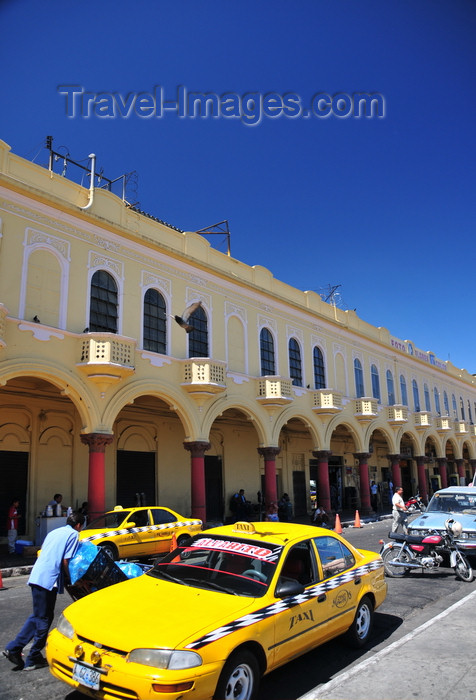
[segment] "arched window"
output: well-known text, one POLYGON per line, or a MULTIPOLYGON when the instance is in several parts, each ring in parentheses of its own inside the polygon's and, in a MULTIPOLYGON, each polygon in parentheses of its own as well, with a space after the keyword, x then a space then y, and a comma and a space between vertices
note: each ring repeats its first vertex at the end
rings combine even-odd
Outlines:
POLYGON ((417 382, 414 378, 412 381, 413 398, 414 404, 414 411, 416 412, 420 412, 420 407, 419 390, 417 382))
POLYGON ((438 415, 441 415, 440 402, 439 393, 436 387, 434 387, 434 396, 435 408, 438 415))
POLYGON ((473 424, 473 423, 471 407, 470 401, 468 399, 468 411, 469 421, 472 426, 473 424))
POLYGON ((193 330, 189 333, 189 357, 209 357, 208 340, 208 322, 206 314, 203 308, 200 305, 189 318, 188 323, 193 326, 193 330))
POLYGON ((380 386, 378 369, 376 365, 372 363, 371 370, 372 396, 380 402, 381 397, 380 392, 380 386))
POLYGON ((143 349, 158 353, 166 354, 166 306, 164 298, 157 290, 151 288, 147 290, 144 297, 143 320, 143 349))
POLYGON ((425 382, 424 387, 424 392, 425 406, 425 410, 429 412, 431 411, 430 396, 428 386, 425 382))
POLYGON ((388 400, 388 405, 394 405, 395 403, 395 399, 394 382, 392 372, 389 370, 387 370, 386 375, 387 386, 388 400))
POLYGON ((357 398, 365 396, 364 385, 363 374, 361 362, 358 358, 355 358, 354 363, 354 372, 355 382, 356 396, 357 398))
POLYGON ((325 388, 326 385, 324 360, 323 355, 319 347, 315 346, 313 350, 314 376, 314 381, 315 389, 325 388))
POLYGON ((289 345, 288 349, 289 353, 289 360, 290 376, 292 380, 293 385, 298 386, 302 386, 302 371, 301 354, 299 345, 295 338, 291 338, 289 341, 289 345))
POLYGON ((260 348, 261 370, 261 376, 275 375, 275 357, 273 336, 267 328, 262 328, 260 335, 260 348))
POLYGON ((118 313, 117 309, 118 301, 117 285, 113 277, 107 272, 103 270, 98 270, 93 275, 91 280, 90 301, 90 309, 89 328, 91 332, 107 332, 116 333, 118 313))
POLYGON ((465 421, 465 414, 463 398, 461 396, 460 398, 460 406, 461 416, 461 420, 465 421))
POLYGON ((452 394, 452 406, 453 410, 454 418, 457 419, 457 408, 456 399, 454 394, 452 394))
POLYGON ((403 374, 399 376, 401 377, 400 378, 400 379, 401 401, 403 405, 408 406, 408 399, 406 381, 404 376, 403 374))
POLYGON ((448 416, 450 415, 450 411, 449 406, 448 396, 446 391, 444 391, 444 395, 443 397, 444 401, 445 415, 448 416))

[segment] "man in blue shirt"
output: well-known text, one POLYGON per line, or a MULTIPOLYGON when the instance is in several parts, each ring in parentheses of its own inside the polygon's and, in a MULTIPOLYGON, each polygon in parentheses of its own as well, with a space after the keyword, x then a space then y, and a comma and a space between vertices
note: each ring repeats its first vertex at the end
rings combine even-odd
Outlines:
POLYGON ((33 612, 26 621, 16 638, 7 644, 4 654, 8 660, 14 664, 17 670, 33 670, 47 666, 46 659, 42 656, 41 651, 45 646, 49 629, 53 620, 57 593, 64 593, 64 575, 68 570, 68 562, 75 554, 78 546, 79 532, 84 522, 84 516, 79 513, 73 513, 67 520, 67 524, 63 527, 52 530, 44 540, 40 554, 31 572, 28 582, 31 588, 33 603, 33 612), (33 642, 25 662, 22 657, 22 650, 32 639, 33 642))

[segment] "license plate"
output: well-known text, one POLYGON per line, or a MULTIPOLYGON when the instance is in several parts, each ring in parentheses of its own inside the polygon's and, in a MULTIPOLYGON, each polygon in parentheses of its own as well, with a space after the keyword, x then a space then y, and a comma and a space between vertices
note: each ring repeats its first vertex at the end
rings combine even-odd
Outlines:
POLYGON ((73 680, 78 682, 82 685, 91 689, 99 690, 100 686, 100 675, 101 675, 98 671, 87 666, 85 666, 78 662, 75 662, 73 669, 73 680))

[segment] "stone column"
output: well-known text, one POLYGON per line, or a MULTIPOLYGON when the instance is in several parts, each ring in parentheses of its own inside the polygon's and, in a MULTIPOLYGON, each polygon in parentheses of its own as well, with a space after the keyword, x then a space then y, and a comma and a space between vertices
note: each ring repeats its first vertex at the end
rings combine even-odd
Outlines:
POLYGON ((317 505, 321 505, 328 514, 332 511, 330 492, 329 475, 328 460, 332 453, 331 451, 321 450, 319 451, 313 451, 313 455, 318 461, 318 481, 317 485, 318 497, 317 505))
POLYGON ((88 519, 90 520, 105 512, 106 508, 105 501, 105 448, 112 443, 114 436, 98 433, 80 434, 81 442, 89 447, 88 497, 89 511, 88 519))
POLYGON ((195 442, 183 442, 184 448, 191 452, 191 513, 193 518, 201 519, 205 524, 206 518, 206 501, 205 478, 204 454, 212 445, 208 442, 197 441, 195 442))
POLYGON ((438 464, 439 472, 441 480, 441 488, 447 488, 448 483, 447 472, 447 461, 446 456, 442 458, 437 458, 436 460, 438 464))
POLYGON ((280 447, 259 447, 257 450, 260 456, 264 457, 265 476, 264 499, 265 503, 267 504, 278 501, 276 478, 276 460, 275 462, 276 455, 280 453, 280 447))
POLYGON ((370 485, 369 478, 368 459, 371 453, 354 453, 354 456, 359 462, 360 490, 361 511, 365 514, 371 513, 370 485))
POLYGON ((456 459, 455 462, 456 465, 459 478, 459 483, 458 485, 464 484, 465 486, 465 478, 464 463, 464 459, 456 459))
POLYGON ((395 492, 396 486, 402 486, 401 470, 400 468, 401 454, 389 454, 387 456, 391 464, 392 476, 393 488, 395 492))
POLYGON ((425 503, 428 503, 428 494, 426 474, 425 466, 426 460, 426 456, 416 456, 415 459, 417 464, 418 480, 418 490, 421 497, 425 503))

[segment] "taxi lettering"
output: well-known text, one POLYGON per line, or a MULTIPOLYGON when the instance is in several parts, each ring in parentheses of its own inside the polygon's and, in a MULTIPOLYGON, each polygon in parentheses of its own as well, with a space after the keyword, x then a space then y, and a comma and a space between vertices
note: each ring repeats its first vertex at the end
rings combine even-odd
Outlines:
POLYGON ((344 607, 351 598, 352 597, 350 592, 346 590, 341 590, 338 594, 334 599, 333 601, 333 605, 338 608, 340 608, 344 607))
POLYGON ((292 629, 295 625, 305 621, 310 621, 314 622, 313 610, 305 611, 297 615, 293 615, 290 619, 289 629, 292 629))

